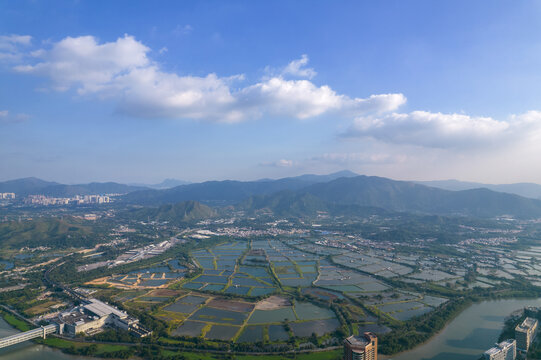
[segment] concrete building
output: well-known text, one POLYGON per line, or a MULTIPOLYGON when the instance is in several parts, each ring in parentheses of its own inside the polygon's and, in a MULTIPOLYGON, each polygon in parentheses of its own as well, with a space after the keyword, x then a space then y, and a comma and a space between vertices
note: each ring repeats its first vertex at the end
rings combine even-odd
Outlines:
POLYGON ((0 193, 0 199, 15 199, 15 193, 0 193))
POLYGON ((70 311, 62 313, 58 316, 57 321, 59 324, 61 333, 66 333, 73 336, 79 333, 83 333, 88 335, 92 335, 101 331, 106 326, 110 326, 115 327, 132 332, 141 337, 151 334, 138 324, 138 319, 131 317, 126 313, 114 307, 95 299, 89 299, 87 304, 82 305, 75 308, 70 311))
POLYGON ((517 349, 524 351, 528 351, 530 345, 534 339, 536 335, 537 331, 538 322, 535 318, 527 317, 522 323, 516 326, 515 331, 516 345, 517 349))
POLYGON ((516 340, 512 339, 507 340, 495 345, 495 346, 488 350, 483 354, 483 359, 490 360, 516 360, 516 340))
POLYGON ((377 360, 377 337, 374 333, 366 332, 362 335, 358 336, 353 335, 344 340, 344 360, 377 360))

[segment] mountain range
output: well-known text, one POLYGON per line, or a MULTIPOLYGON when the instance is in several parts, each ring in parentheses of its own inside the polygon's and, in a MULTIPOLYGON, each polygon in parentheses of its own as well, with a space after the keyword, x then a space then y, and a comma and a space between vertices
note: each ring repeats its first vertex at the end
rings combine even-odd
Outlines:
POLYGON ((242 209, 255 211, 265 208, 277 214, 287 213, 287 209, 303 209, 312 214, 318 211, 329 211, 343 214, 347 209, 351 215, 358 211, 366 211, 366 208, 380 208, 387 211, 445 215, 456 215, 480 217, 486 218, 490 217, 507 216, 522 218, 534 218, 541 217, 541 201, 527 198, 512 194, 495 192, 487 189, 477 189, 458 191, 445 190, 405 181, 397 181, 379 177, 358 176, 350 178, 341 178, 328 182, 314 184, 299 190, 252 197, 242 203, 242 209))
MULTIPOLYGON (((506 192, 499 192, 486 188, 468 188, 478 184, 455 182, 427 182, 422 184, 414 182, 398 181, 380 177, 358 175, 348 171, 344 171, 327 175, 305 175, 274 180, 270 179, 263 179, 255 181, 212 181, 181 185, 166 189, 151 189, 115 183, 96 183, 77 185, 64 185, 33 178, 28 178, 0 183, 0 192, 15 192, 20 195, 36 193, 54 196, 71 196, 77 194, 123 193, 119 204, 153 207, 150 213, 133 213, 144 218, 173 219, 178 216, 182 219, 191 217, 188 213, 193 213, 194 218, 203 218, 211 215, 207 206, 233 206, 237 209, 251 212, 270 211, 278 215, 309 216, 323 212, 345 215, 356 215, 383 212, 405 212, 426 214, 470 216, 487 218, 491 217, 508 216, 520 218, 541 218, 541 200, 534 199, 506 192), (444 186, 454 186, 456 190, 441 189, 444 186), (191 201, 178 207, 170 205, 191 201), (187 210, 182 207, 188 206, 187 210)), ((530 189, 529 195, 535 195, 536 184, 513 184, 516 191, 530 189)), ((504 185, 493 185, 508 188, 504 185)))
POLYGON ((464 190, 468 190, 480 188, 484 188, 495 191, 509 193, 518 195, 529 198, 537 199, 541 199, 541 185, 533 183, 523 183, 501 184, 488 184, 472 182, 467 182, 455 180, 438 180, 434 181, 418 181, 419 184, 455 191, 464 190))
POLYGON ((358 176, 354 173, 349 171, 343 171, 327 175, 304 175, 297 177, 291 177, 274 180, 270 179, 263 179, 255 181, 236 181, 232 180, 218 181, 210 181, 199 183, 178 186, 170 189, 162 190, 146 190, 133 192, 124 196, 123 200, 128 203, 143 205, 156 205, 168 203, 174 203, 189 200, 193 200, 213 205, 233 205, 253 195, 258 195, 269 194, 285 190, 298 190, 316 183, 325 182, 340 178, 358 176))
POLYGON ((167 222, 178 225, 189 222, 210 218, 216 216, 217 212, 210 207, 195 201, 185 201, 180 203, 163 205, 157 208, 147 207, 129 210, 119 214, 118 216, 141 221, 147 221, 149 220, 161 222, 167 222))
POLYGON ((191 182, 175 179, 166 179, 160 183, 156 184, 135 183, 131 183, 127 185, 145 188, 156 189, 165 189, 172 188, 177 186, 191 184, 191 182))
POLYGON ((71 197, 75 195, 117 194, 124 194, 135 191, 143 190, 147 188, 137 186, 133 186, 111 182, 100 183, 96 182, 87 184, 67 185, 54 182, 45 181, 34 177, 20 179, 0 182, 0 192, 11 192, 15 193, 17 197, 22 197, 30 195, 43 195, 55 197, 71 197))
POLYGON ((428 214, 472 216, 485 218, 503 216, 522 218, 534 218, 541 217, 541 201, 512 194, 496 192, 485 188, 457 191, 446 190, 405 181, 397 181, 381 177, 357 176, 352 173, 345 173, 346 177, 331 174, 330 178, 314 176, 250 182, 230 181, 215 181, 181 186, 165 190, 149 190, 134 192, 124 196, 124 202, 142 205, 157 205, 192 200, 214 205, 235 205, 238 209, 253 212, 264 210, 280 215, 314 215, 321 211, 335 214, 364 214, 368 211, 373 213, 376 208, 380 211, 405 212, 428 214))

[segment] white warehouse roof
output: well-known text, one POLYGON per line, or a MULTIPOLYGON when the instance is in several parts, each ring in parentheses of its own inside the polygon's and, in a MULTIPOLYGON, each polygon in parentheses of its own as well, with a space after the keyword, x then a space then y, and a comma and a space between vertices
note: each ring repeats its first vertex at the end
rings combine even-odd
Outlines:
POLYGON ((113 314, 120 318, 124 318, 128 316, 126 313, 115 308, 96 299, 89 299, 90 303, 85 305, 84 304, 84 308, 100 317, 100 318, 108 315, 113 314))

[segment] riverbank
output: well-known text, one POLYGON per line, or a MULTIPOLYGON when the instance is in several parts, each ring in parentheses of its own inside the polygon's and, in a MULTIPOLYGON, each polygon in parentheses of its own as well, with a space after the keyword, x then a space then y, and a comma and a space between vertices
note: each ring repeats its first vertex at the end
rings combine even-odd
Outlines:
POLYGON ((514 311, 529 306, 541 306, 541 297, 532 299, 506 299, 486 301, 473 304, 457 316, 450 322, 437 334, 421 345, 413 349, 392 355, 380 356, 382 360, 478 360, 481 355, 497 341, 503 329, 505 318, 514 311))
POLYGON ((9 325, 18 330, 22 332, 27 331, 32 329, 32 327, 26 322, 18 318, 14 315, 5 311, 0 309, 0 315, 9 325))

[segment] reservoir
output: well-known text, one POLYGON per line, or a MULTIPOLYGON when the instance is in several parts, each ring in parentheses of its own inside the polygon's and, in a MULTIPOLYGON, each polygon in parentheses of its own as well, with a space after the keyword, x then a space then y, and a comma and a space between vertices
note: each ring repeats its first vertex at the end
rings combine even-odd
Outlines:
POLYGON ((461 313, 453 320, 439 333, 424 344, 409 351, 388 357, 381 356, 382 359, 405 360, 478 360, 484 351, 488 350, 497 340, 503 328, 505 318, 514 311, 529 306, 541 306, 541 298, 539 299, 517 299, 488 301, 472 305, 461 313))

